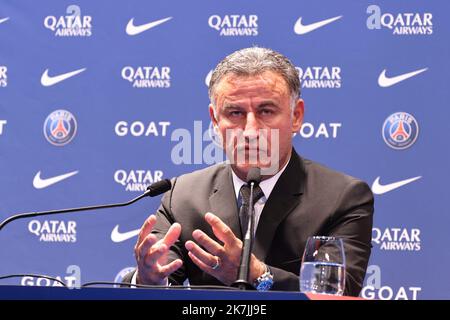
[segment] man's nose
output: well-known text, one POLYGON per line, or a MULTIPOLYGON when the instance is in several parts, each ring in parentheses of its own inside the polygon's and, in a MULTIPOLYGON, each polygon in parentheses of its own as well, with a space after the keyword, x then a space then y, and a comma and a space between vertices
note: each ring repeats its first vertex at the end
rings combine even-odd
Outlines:
POLYGON ((248 112, 247 114, 245 126, 244 131, 244 137, 251 139, 257 138, 259 129, 259 125, 254 113, 252 112, 248 112))

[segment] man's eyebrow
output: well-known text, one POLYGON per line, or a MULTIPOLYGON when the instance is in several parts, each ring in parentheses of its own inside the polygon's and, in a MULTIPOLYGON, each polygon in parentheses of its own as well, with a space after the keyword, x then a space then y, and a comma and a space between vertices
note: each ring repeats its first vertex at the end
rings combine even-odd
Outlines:
POLYGON ((257 107, 258 108, 264 107, 271 106, 278 108, 279 108, 279 106, 277 102, 273 100, 266 100, 261 102, 260 102, 257 107))
POLYGON ((222 108, 225 109, 229 109, 233 108, 234 109, 238 108, 241 109, 242 107, 240 105, 232 103, 228 103, 226 102, 224 103, 222 108))
MULTIPOLYGON (((267 107, 279 108, 279 104, 274 100, 265 100, 261 102, 255 107, 258 109, 262 108, 267 107)), ((240 110, 245 108, 240 105, 235 103, 225 102, 224 103, 222 109, 223 110, 225 111, 231 109, 238 109, 240 110)))

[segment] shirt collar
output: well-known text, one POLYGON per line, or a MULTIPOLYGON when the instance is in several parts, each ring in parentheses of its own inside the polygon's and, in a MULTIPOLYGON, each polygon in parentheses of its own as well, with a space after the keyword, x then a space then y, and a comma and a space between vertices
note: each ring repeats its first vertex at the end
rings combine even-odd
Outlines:
MULTIPOLYGON (((259 185, 264 194, 264 198, 263 196, 259 201, 266 202, 270 195, 275 185, 279 178, 286 168, 290 160, 289 160, 279 172, 273 176, 268 179, 261 181, 259 185)), ((235 174, 233 170, 232 171, 232 177, 235 193, 236 199, 240 199, 239 198, 241 186, 247 183, 246 182, 242 180, 235 174)))

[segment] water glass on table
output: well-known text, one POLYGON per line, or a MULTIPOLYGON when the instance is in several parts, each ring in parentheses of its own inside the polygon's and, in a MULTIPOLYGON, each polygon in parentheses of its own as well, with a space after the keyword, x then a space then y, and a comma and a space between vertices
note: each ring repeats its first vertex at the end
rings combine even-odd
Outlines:
POLYGON ((343 295, 345 287, 345 254, 342 239, 334 237, 316 236, 308 238, 305 248, 302 261, 299 278, 300 286, 300 291, 304 293, 311 293, 335 295, 343 295))

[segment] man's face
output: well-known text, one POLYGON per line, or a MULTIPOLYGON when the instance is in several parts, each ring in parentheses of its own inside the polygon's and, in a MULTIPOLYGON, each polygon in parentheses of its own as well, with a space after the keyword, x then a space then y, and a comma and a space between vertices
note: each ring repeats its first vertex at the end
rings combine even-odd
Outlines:
POLYGON ((267 175, 274 175, 289 159, 292 147, 292 134, 300 129, 303 118, 304 107, 301 99, 296 101, 293 112, 291 108, 291 99, 287 83, 280 75, 272 71, 267 71, 259 75, 251 76, 239 76, 232 74, 226 75, 217 85, 215 92, 216 110, 210 104, 210 115, 222 138, 223 145, 235 171, 240 178, 245 180, 249 167, 272 168, 272 173, 267 175))

